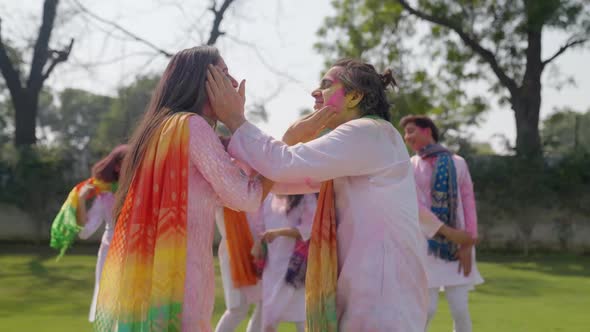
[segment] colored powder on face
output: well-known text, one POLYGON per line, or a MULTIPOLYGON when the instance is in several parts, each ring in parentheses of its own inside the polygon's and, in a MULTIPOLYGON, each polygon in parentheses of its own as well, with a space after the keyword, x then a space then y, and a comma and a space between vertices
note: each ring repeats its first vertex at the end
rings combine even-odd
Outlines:
POLYGON ((338 113, 342 112, 344 109, 344 105, 345 95, 344 88, 340 88, 332 94, 326 104, 327 105, 332 106, 334 107, 334 111, 338 113))

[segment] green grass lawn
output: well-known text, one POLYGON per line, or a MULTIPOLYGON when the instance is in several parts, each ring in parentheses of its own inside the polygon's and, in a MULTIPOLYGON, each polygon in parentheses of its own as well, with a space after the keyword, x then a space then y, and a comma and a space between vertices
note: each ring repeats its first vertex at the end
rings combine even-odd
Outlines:
MULTIPOLYGON (((588 331, 590 320, 590 257, 556 255, 528 258, 493 255, 480 255, 479 268, 487 282, 471 294, 470 304, 474 332, 523 331, 559 331, 576 332, 588 331)), ((48 254, 40 255, 31 250, 25 253, 2 249, 0 256, 0 330, 6 332, 36 331, 40 332, 59 331, 90 331, 91 327, 87 321, 87 315, 93 289, 95 258, 91 253, 71 254, 58 263, 48 254)), ((446 302, 442 296, 438 312, 430 331, 452 331, 452 323, 446 302)), ((224 309, 221 285, 218 277, 217 284, 214 323, 218 320, 224 309)), ((279 331, 295 331, 291 325, 286 324, 279 331)), ((245 321, 238 331, 245 331, 245 321)))

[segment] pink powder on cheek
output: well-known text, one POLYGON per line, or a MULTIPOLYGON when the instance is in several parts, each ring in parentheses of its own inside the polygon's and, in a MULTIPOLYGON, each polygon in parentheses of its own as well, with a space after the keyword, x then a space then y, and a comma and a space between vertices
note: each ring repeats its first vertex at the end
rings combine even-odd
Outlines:
POLYGON ((340 88, 332 94, 326 104, 332 106, 336 109, 333 110, 338 113, 342 112, 344 109, 344 104, 345 96, 344 89, 340 88))

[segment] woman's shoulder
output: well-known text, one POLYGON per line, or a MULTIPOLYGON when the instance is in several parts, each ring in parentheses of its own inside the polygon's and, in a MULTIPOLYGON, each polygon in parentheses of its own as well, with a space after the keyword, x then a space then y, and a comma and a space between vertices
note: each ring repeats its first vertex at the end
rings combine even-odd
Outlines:
POLYGON ((189 116, 188 119, 189 124, 194 125, 202 126, 205 125, 209 126, 205 119, 199 115, 195 113, 189 116))
POLYGON ((197 114, 194 114, 188 117, 188 123, 189 131, 192 138, 196 135, 198 136, 215 137, 219 137, 215 132, 214 128, 201 116, 197 114))

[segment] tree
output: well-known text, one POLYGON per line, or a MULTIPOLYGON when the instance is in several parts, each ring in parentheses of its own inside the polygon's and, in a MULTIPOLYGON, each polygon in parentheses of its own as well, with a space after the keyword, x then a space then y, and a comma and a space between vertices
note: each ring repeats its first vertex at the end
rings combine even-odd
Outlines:
POLYGON ((99 152, 108 153, 110 149, 119 144, 127 142, 135 127, 139 120, 143 115, 150 100, 152 92, 156 86, 159 80, 159 76, 144 76, 138 77, 136 81, 119 89, 117 96, 107 113, 102 117, 98 126, 97 137, 92 147, 95 151, 99 152))
POLYGON ((21 71, 10 47, 3 42, 3 37, 0 29, 0 69, 10 93, 12 103, 14 107, 14 119, 15 123, 14 142, 16 146, 29 146, 36 143, 36 137, 35 133, 39 99, 44 83, 58 64, 67 61, 73 46, 74 40, 70 40, 67 46, 60 49, 54 49, 49 46, 58 7, 59 0, 45 0, 43 8, 42 21, 32 52, 32 59, 30 65, 28 77, 25 82, 21 71))
MULTIPOLYGON (((33 145, 37 142, 36 131, 36 125, 39 108, 39 102, 44 83, 52 73, 56 66, 68 60, 74 43, 74 39, 70 40, 66 46, 58 48, 50 47, 51 36, 56 22, 59 0, 44 0, 41 24, 32 51, 31 60, 28 70, 28 77, 23 76, 23 69, 22 56, 15 56, 15 51, 10 45, 10 41, 2 35, 0 29, 0 70, 10 92, 11 100, 14 107, 14 143, 18 146, 28 146, 33 145)), ((159 55, 170 57, 174 54, 163 49, 114 22, 103 18, 88 10, 80 1, 72 0, 71 3, 76 12, 89 17, 113 28, 132 40, 142 43, 147 47, 155 51, 159 55)), ((209 9, 213 14, 209 36, 205 42, 209 45, 213 45, 224 33, 221 29, 221 24, 225 14, 235 0, 224 0, 219 4, 213 0, 209 9)))
POLYGON ((590 134, 587 129, 590 124, 590 109, 584 113, 579 113, 569 108, 565 108, 557 111, 543 121, 541 131, 541 136, 545 151, 549 154, 564 155, 574 153, 590 153, 590 134))
MULTIPOLYGON (((385 59, 386 62, 418 55, 415 37, 420 37, 419 22, 427 23, 430 29, 421 40, 421 46, 431 57, 428 74, 436 77, 436 81, 452 83, 451 93, 464 91, 464 84, 483 80, 488 82, 493 93, 500 97, 501 103, 510 105, 514 112, 517 130, 516 151, 519 156, 538 157, 542 151, 539 129, 539 115, 541 104, 541 76, 546 68, 564 53, 587 42, 590 32, 590 6, 587 1, 577 0, 513 0, 421 0, 414 4, 404 0, 341 0, 333 2, 336 10, 336 16, 328 18, 319 33, 324 39, 336 41, 321 43, 319 49, 330 56, 362 56, 385 59), (541 55, 543 33, 549 30, 559 31, 569 36, 566 42, 550 56, 544 59, 541 55), (439 67, 433 73, 432 67, 439 67)), ((468 100, 456 99, 458 103, 465 104, 468 100)), ((414 66, 420 65, 413 61, 414 66)))

